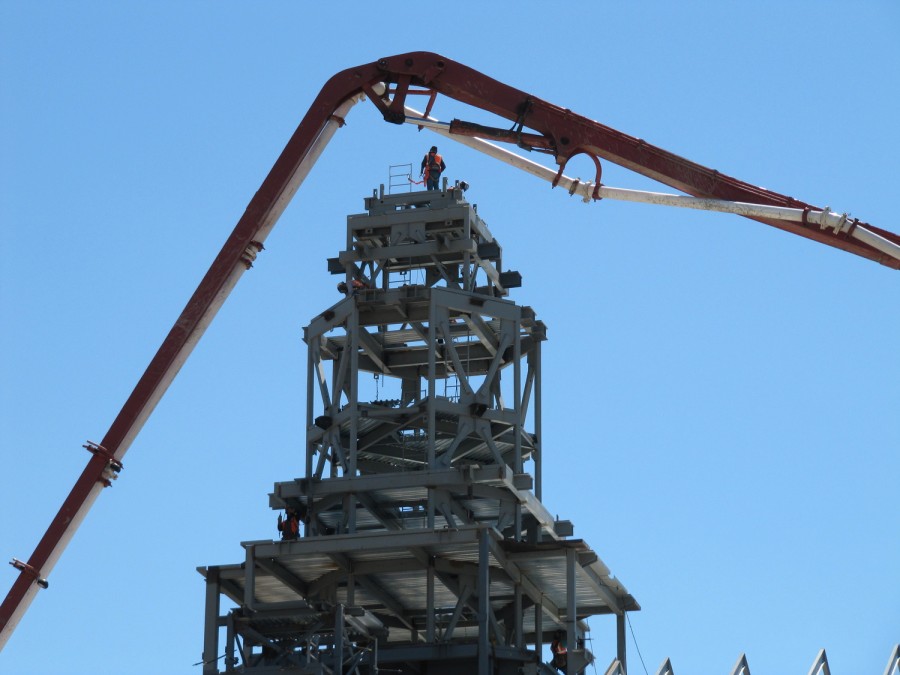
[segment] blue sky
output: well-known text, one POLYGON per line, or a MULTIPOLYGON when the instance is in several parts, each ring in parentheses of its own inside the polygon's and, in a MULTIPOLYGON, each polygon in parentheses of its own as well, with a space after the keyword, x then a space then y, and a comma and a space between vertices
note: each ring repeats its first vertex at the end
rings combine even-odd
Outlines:
MULTIPOLYGON (((335 72, 388 55, 420 50, 437 52, 527 92, 725 173, 898 232, 900 9, 895 2, 549 3, 333 4, 322 10, 304 2, 6 2, 0 3, 0 312, 0 554, 27 558, 86 462, 85 439, 99 441, 322 84, 335 72)), ((881 673, 900 632, 900 435, 897 406, 900 389, 900 273, 852 255, 736 217, 606 201, 589 205, 453 142, 440 141, 450 177, 471 183, 468 196, 504 247, 505 264, 525 278, 512 299, 533 306, 550 331, 544 354, 545 504, 589 543, 643 606, 630 620, 648 672, 670 657, 677 672, 727 673, 743 651, 754 675, 806 672, 822 646, 835 673, 881 673)), ((100 498, 0 657, 0 671, 12 673, 196 673, 202 647, 203 583, 196 566, 241 561, 240 541, 275 536, 267 495, 274 482, 301 476, 305 375, 302 327, 336 298, 324 261, 343 247, 345 215, 362 211, 362 198, 387 180, 389 164, 416 163, 435 136, 385 124, 369 103, 356 107, 289 207, 254 269, 244 277, 128 453, 121 479, 100 498)), ((614 655, 615 622, 598 617, 590 623, 600 673, 614 655)), ((603 181, 617 187, 659 189, 649 181, 607 164, 603 181)), ((439 98, 434 114, 480 122, 486 116, 439 98)), ((629 636, 630 671, 644 670, 629 636)), ((12 567, 0 572, 4 594, 15 577, 12 567)), ((590 177, 584 159, 567 173, 590 177)))

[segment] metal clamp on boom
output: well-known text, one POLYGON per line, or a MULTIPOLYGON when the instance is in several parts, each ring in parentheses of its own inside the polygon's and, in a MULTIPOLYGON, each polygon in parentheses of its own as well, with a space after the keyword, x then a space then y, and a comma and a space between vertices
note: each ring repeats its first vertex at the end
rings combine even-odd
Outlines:
POLYGON ((89 440, 82 446, 93 454, 98 455, 107 459, 107 463, 98 480, 106 487, 110 487, 113 480, 118 479, 118 474, 123 468, 123 464, 118 460, 103 446, 89 440))
MULTIPOLYGON (((831 228, 835 235, 846 233, 852 235, 854 229, 859 221, 856 219, 850 220, 847 213, 838 214, 831 211, 830 207, 826 206, 821 213, 815 214, 818 218, 820 229, 825 230, 831 228)), ((812 220, 809 216, 808 211, 804 208, 804 222, 812 220)))
POLYGON ((50 584, 46 579, 41 577, 38 571, 32 566, 20 560, 14 558, 8 563, 18 570, 33 578, 34 582, 46 590, 50 584))
POLYGON ((251 241, 245 250, 241 258, 241 260, 248 270, 253 267, 253 263, 256 259, 258 253, 265 249, 262 243, 258 241, 251 241))

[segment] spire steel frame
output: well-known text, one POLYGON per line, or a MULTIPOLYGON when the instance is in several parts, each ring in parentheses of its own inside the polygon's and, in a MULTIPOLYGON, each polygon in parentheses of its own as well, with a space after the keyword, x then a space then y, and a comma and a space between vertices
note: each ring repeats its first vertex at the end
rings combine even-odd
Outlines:
POLYGON ((557 630, 567 635, 569 673, 581 673, 594 659, 585 644, 589 616, 616 614, 617 658, 625 662, 624 613, 640 606, 584 541, 572 538, 573 524, 555 519, 541 502, 541 349, 547 330, 532 308, 508 300, 509 290, 521 285, 521 274, 503 269, 502 248, 459 185, 441 190, 387 196, 382 189, 365 200, 366 213, 348 216, 346 249, 327 263, 346 296, 314 318, 303 331, 308 350, 305 477, 275 484, 269 506, 296 511, 304 523, 302 536, 294 540, 244 542, 244 563, 200 568, 208 583, 203 674, 240 672, 374 673, 381 667, 404 673, 472 672, 481 675, 556 672, 542 660, 542 647, 557 630), (237 606, 223 613, 222 595, 237 606), (224 629, 224 662, 219 647, 224 629))

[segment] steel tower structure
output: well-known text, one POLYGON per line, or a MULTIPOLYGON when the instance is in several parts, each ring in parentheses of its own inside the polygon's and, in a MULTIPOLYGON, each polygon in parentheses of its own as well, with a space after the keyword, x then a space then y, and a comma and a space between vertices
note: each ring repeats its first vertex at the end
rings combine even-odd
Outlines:
POLYGON ((319 674, 324 673, 466 673, 510 675, 556 672, 542 661, 542 647, 560 630, 568 647, 568 673, 581 673, 595 658, 585 646, 586 618, 603 613, 616 615, 617 661, 625 668, 625 613, 641 608, 584 541, 572 538, 572 523, 554 519, 541 502, 541 347, 547 331, 532 309, 508 300, 509 289, 522 285, 520 273, 503 269, 502 249, 459 185, 447 187, 442 190, 385 195, 384 188, 365 200, 366 213, 348 216, 346 249, 328 262, 330 273, 343 275, 344 298, 315 317, 303 331, 308 350, 305 477, 275 484, 269 506, 297 513, 302 525, 298 538, 243 542, 244 562, 200 568, 207 584, 203 675, 226 672, 319 674), (223 610, 223 596, 237 606, 223 610))
MULTIPOLYGON (((389 124, 416 124, 550 182, 587 201, 617 199, 733 213, 867 258, 900 270, 900 236, 862 221, 753 185, 696 163, 491 78, 475 70, 434 53, 412 52, 379 59, 335 74, 320 91, 99 444, 87 441, 90 459, 29 558, 10 562, 20 572, 0 607, 0 650, 41 588, 48 588, 48 577, 79 526, 105 487, 119 474, 125 454, 241 276, 251 268, 278 219, 353 106, 368 97, 389 124), (439 94, 513 122, 511 130, 456 119, 446 123, 431 116, 439 94), (614 188, 601 184, 603 159, 685 193, 681 195, 614 188), (596 169, 594 180, 586 182, 563 175, 569 161, 581 153, 591 158, 596 169), (494 140, 554 157, 554 170, 490 143, 494 140), (407 105, 412 95, 428 95, 424 113, 407 105)), ((473 466, 478 450, 470 442, 484 437, 483 399, 498 395, 491 370, 474 377, 489 380, 488 387, 466 390, 472 434, 449 453, 440 451, 437 436, 424 445, 425 465, 429 471, 449 460, 469 456, 473 466)), ((322 471, 335 461, 334 478, 354 478, 365 471, 362 464, 375 460, 341 446, 323 449, 322 471)), ((514 445, 514 464, 535 459, 535 496, 540 499, 539 422, 531 442, 516 432, 521 422, 507 435, 514 445)), ((423 402, 430 425, 419 433, 435 433, 445 423, 443 405, 435 390, 423 402)), ((431 487, 426 505, 429 521, 454 505, 431 487)), ((439 282, 457 290, 470 289, 452 276, 439 257, 426 265, 433 274, 449 274, 439 282)), ((391 350, 363 339, 359 346, 368 358, 391 355, 391 350)), ((497 464, 508 454, 496 437, 484 442, 497 464)), ((331 443, 335 417, 323 414, 323 443, 331 443)), ((509 284, 498 277, 486 297, 502 297, 509 284)), ((348 534, 355 530, 355 509, 349 509, 340 522, 348 534)), ((509 358, 505 351, 489 368, 507 367, 522 357, 509 358)), ((436 358, 433 370, 417 377, 434 381, 439 371, 436 358)), ((398 401, 417 401, 408 387, 398 401)), ((458 378, 462 362, 446 366, 458 378)), ((473 251, 479 260, 491 262, 490 254, 473 251)), ((429 339, 432 347, 443 346, 444 337, 429 339)), ((351 504, 356 493, 350 490, 346 503, 351 504)), ((307 536, 319 531, 315 521, 307 536)), ((414 377, 399 378, 411 385, 414 377)), ((440 286, 436 276, 428 283, 440 286)), ((478 263, 487 275, 491 269, 478 263)), ((475 333, 478 322, 470 318, 475 333)))

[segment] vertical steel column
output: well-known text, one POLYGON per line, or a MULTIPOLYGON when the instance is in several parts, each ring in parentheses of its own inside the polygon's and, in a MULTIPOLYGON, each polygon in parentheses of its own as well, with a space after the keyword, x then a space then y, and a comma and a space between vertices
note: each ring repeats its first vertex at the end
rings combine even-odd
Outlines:
POLYGON ((523 621, 523 591, 521 583, 516 583, 514 589, 514 609, 515 613, 514 624, 515 635, 514 640, 514 645, 520 648, 524 648, 523 621))
MULTIPOLYGON (((350 408, 351 412, 350 421, 350 445, 348 451, 347 470, 343 473, 354 478, 357 474, 357 458, 359 427, 358 422, 359 410, 359 315, 358 298, 354 297, 354 310, 348 319, 347 326, 347 331, 350 337, 350 408)), ((355 493, 348 493, 344 499, 344 511, 347 522, 347 533, 356 534, 356 498, 355 493)))
POLYGON ((433 556, 429 555, 427 568, 426 572, 427 576, 426 581, 426 642, 433 644, 436 638, 435 631, 435 569, 433 556))
MULTIPOLYGON (((463 275, 462 282, 463 290, 470 292, 474 289, 474 275, 472 274, 471 255, 468 250, 463 253, 463 262, 462 267, 463 275)), ((471 222, 469 217, 466 217, 464 221, 463 238, 467 240, 471 238, 471 222)))
POLYGON ((627 618, 626 613, 623 609, 621 614, 616 615, 617 641, 617 658, 621 665, 623 672, 627 673, 626 652, 626 622, 627 618))
POLYGON ((219 570, 214 568, 208 568, 206 576, 206 591, 204 637, 204 644, 202 656, 203 665, 202 675, 217 675, 218 671, 217 661, 219 645, 219 628, 218 623, 220 608, 220 583, 219 570))
POLYGON ((429 307, 428 346, 428 374, 427 433, 427 464, 429 470, 434 470, 435 464, 436 404, 435 398, 436 394, 437 326, 437 310, 436 301, 432 292, 429 307))
POLYGON ((354 309, 347 321, 347 332, 350 338, 350 360, 349 364, 350 372, 350 390, 349 394, 350 422, 350 439, 349 456, 347 460, 347 472, 351 476, 357 476, 358 421, 359 411, 359 350, 360 346, 359 335, 359 309, 356 298, 354 298, 354 309))
POLYGON ((513 395, 513 407, 515 412, 514 441, 515 456, 514 463, 514 470, 517 474, 523 472, 521 435, 523 430, 524 414, 522 407, 522 384, 521 361, 522 357, 521 346, 521 322, 518 318, 513 322, 515 333, 513 347, 514 390, 513 395))
POLYGON ((542 398, 541 383, 542 379, 541 372, 541 341, 539 340, 534 342, 534 364, 535 372, 534 395, 534 421, 535 425, 534 456, 534 492, 537 499, 541 502, 542 496, 542 425, 541 416, 542 398))
MULTIPOLYGON (((428 343, 428 389, 427 412, 427 468, 430 472, 435 469, 436 435, 436 403, 435 399, 436 391, 436 334, 437 314, 436 301, 432 292, 430 299, 429 310, 428 343)), ((435 526, 435 507, 433 490, 429 487, 428 491, 427 514, 427 528, 433 530, 435 526)))
POLYGON ((307 374, 306 403, 306 424, 305 428, 306 452, 306 470, 307 510, 303 525, 304 531, 304 536, 311 536, 313 532, 314 513, 313 502, 313 461, 316 444, 309 439, 310 430, 314 428, 314 380, 317 376, 315 372, 316 365, 315 354, 319 353, 320 338, 316 336, 310 339, 308 343, 307 374))
POLYGON ((333 656, 332 673, 335 675, 343 675, 343 652, 344 646, 343 642, 344 614, 344 606, 341 604, 337 604, 335 611, 334 639, 333 646, 333 656))
POLYGON ((535 645, 536 661, 538 663, 543 662, 543 596, 541 596, 535 605, 534 609, 535 615, 534 620, 535 630, 534 641, 535 645))
MULTIPOLYGON (((513 322, 514 333, 513 358, 514 378, 513 389, 514 429, 514 473, 519 474, 523 473, 522 448, 522 438, 524 419, 522 392, 522 383, 521 362, 522 358, 521 345, 521 310, 519 315, 513 322)), ((522 505, 516 501, 515 506, 514 522, 515 540, 520 542, 522 538, 522 505)), ((520 612, 517 618, 521 619, 520 612)), ((501 375, 498 370, 497 377, 501 375)), ((521 643, 517 638, 517 644, 521 643)))
MULTIPOLYGON (((331 399, 325 412, 327 416, 333 418, 337 413, 340 408, 340 402, 343 389, 343 383, 342 379, 346 377, 346 371, 341 367, 347 356, 346 352, 350 349, 350 344, 345 344, 345 350, 340 356, 336 363, 332 361, 331 384, 331 399)), ((339 460, 337 450, 333 442, 331 444, 331 452, 330 469, 329 473, 331 478, 337 478, 337 468, 339 460)), ((330 428, 323 438, 332 438, 330 428)))
POLYGON ((482 528, 479 533, 479 546, 477 582, 479 626, 478 637, 478 675, 490 675, 490 641, 489 636, 491 627, 490 616, 490 587, 489 542, 488 538, 490 534, 488 528, 482 528))
MULTIPOLYGON (((345 250, 349 251, 353 249, 353 231, 351 227, 351 216, 346 217, 347 227, 345 228, 346 236, 344 251, 345 250)), ((352 288, 351 283, 353 278, 351 271, 352 268, 349 264, 345 266, 346 273, 344 280, 348 288, 352 288)))
POLYGON ((255 550, 253 546, 248 546, 246 549, 244 571, 245 580, 244 595, 244 605, 251 610, 255 610, 255 550))

